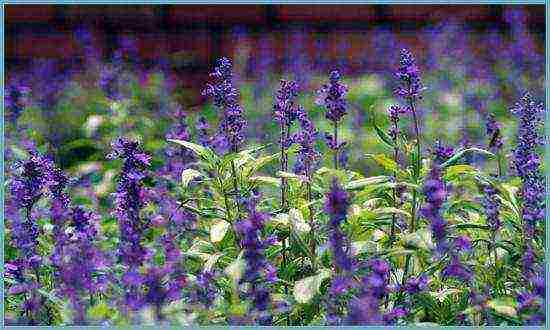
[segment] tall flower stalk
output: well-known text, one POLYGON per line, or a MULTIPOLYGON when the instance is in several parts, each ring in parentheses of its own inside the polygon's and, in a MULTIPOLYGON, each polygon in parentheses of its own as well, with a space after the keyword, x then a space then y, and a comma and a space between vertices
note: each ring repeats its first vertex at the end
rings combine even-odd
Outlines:
POLYGON ((544 143, 539 131, 539 127, 543 123, 544 105, 536 102, 529 93, 525 93, 510 111, 519 118, 517 142, 513 162, 515 169, 522 182, 520 194, 522 202, 522 208, 521 213, 525 236, 523 240, 525 251, 522 261, 524 278, 530 283, 531 292, 522 292, 518 298, 522 301, 522 307, 533 305, 535 312, 528 320, 530 324, 544 324, 544 304, 527 303, 529 297, 537 297, 544 299, 544 294, 540 294, 538 282, 544 282, 544 271, 540 271, 536 261, 536 254, 534 244, 539 239, 538 226, 545 220, 545 191, 544 180, 540 170, 542 161, 537 152, 537 148, 544 143))
POLYGON ((124 304, 131 310, 137 310, 140 306, 142 300, 140 289, 143 279, 140 273, 140 268, 144 263, 149 253, 141 241, 148 224, 139 214, 144 204, 144 192, 143 181, 146 175, 145 170, 149 166, 151 158, 141 150, 139 142, 124 138, 119 138, 112 143, 112 152, 108 157, 112 159, 117 158, 124 160, 115 193, 115 215, 119 222, 120 234, 119 257, 124 267, 122 282, 125 290, 124 297, 124 304))
POLYGON ((269 237, 265 239, 261 239, 261 233, 267 219, 267 214, 258 211, 256 207, 258 200, 258 196, 252 196, 248 202, 248 217, 240 221, 236 224, 236 230, 242 236, 241 243, 244 249, 244 258, 246 262, 246 268, 241 279, 241 283, 248 283, 248 288, 245 293, 245 297, 251 300, 252 313, 253 323, 261 325, 271 325, 272 321, 272 316, 269 312, 272 303, 268 285, 274 283, 277 279, 276 274, 276 270, 267 260, 265 256, 265 249, 277 240, 273 237, 269 237))
MULTIPOLYGON (((216 81, 212 84, 208 84, 202 94, 213 98, 214 105, 223 112, 219 127, 215 140, 224 139, 228 141, 231 152, 238 153, 245 140, 245 136, 247 124, 244 114, 244 110, 239 103, 239 93, 233 84, 232 63, 230 59, 223 57, 218 61, 218 65, 210 75, 216 81)), ((237 210, 237 214, 241 214, 241 199, 236 168, 234 160, 231 160, 231 168, 234 186, 235 202, 237 210)))
POLYGON ((308 205, 310 229, 310 254, 314 260, 311 260, 313 269, 317 270, 317 263, 315 259, 317 253, 316 240, 317 242, 316 235, 317 225, 314 219, 314 208, 311 202, 313 201, 312 188, 313 171, 316 163, 320 157, 320 155, 315 148, 315 143, 318 133, 313 123, 310 119, 306 111, 302 108, 298 115, 298 120, 300 124, 300 131, 293 136, 293 141, 298 144, 298 152, 296 162, 294 168, 295 173, 303 175, 306 177, 306 200, 308 205))
MULTIPOLYGON (((399 82, 399 85, 394 93, 406 103, 406 112, 411 113, 413 117, 416 146, 416 153, 413 166, 414 177, 415 183, 419 183, 421 167, 421 139, 418 120, 417 103, 422 97, 422 93, 424 89, 420 76, 420 71, 411 52, 403 48, 400 53, 400 59, 399 66, 395 75, 399 82)), ((416 230, 416 214, 418 206, 417 193, 414 188, 412 193, 411 220, 410 231, 413 232, 416 230)), ((403 281, 406 281, 411 256, 407 255, 406 260, 403 281)))
MULTIPOLYGON (((294 81, 281 80, 280 87, 275 96, 275 104, 273 108, 273 117, 280 127, 280 136, 279 140, 280 146, 280 170, 284 172, 288 172, 288 149, 292 142, 290 130, 293 123, 296 119, 300 110, 300 108, 296 102, 296 98, 298 95, 298 84, 294 81)), ((283 176, 281 186, 281 206, 284 213, 288 208, 288 184, 286 179, 283 176)))
POLYGON ((340 310, 340 305, 343 295, 350 289, 352 284, 351 279, 354 264, 350 254, 349 243, 344 233, 340 227, 347 217, 347 212, 349 205, 348 194, 342 188, 336 179, 334 179, 331 186, 330 190, 327 194, 324 209, 329 216, 329 244, 332 254, 332 259, 336 274, 329 289, 328 296, 329 301, 327 305, 327 320, 330 325, 337 325, 343 322, 340 310))
POLYGON ((325 134, 326 141, 328 146, 334 153, 333 160, 334 168, 338 170, 339 164, 339 151, 345 146, 346 142, 338 142, 338 130, 339 124, 347 113, 347 102, 345 98, 348 90, 347 86, 341 83, 341 73, 337 70, 333 70, 329 76, 329 83, 322 86, 318 92, 318 96, 316 103, 325 107, 326 108, 325 117, 332 122, 333 128, 332 134, 327 132, 325 134))
MULTIPOLYGON (((393 105, 388 108, 388 115, 390 120, 391 126, 389 130, 389 135, 392 140, 393 144, 393 159, 396 164, 398 162, 399 152, 398 140, 400 135, 400 131, 399 124, 400 116, 406 112, 398 105, 393 105)), ((393 244, 395 237, 395 231, 397 216, 396 214, 392 214, 392 220, 390 232, 390 249, 393 244)), ((392 189, 392 198, 394 203, 394 207, 398 207, 398 188, 396 187, 392 189)), ((394 172, 394 179, 397 184, 397 174, 398 173, 394 172)))
POLYGON ((13 278, 16 283, 7 291, 8 295, 23 294, 23 310, 29 324, 36 324, 43 301, 37 290, 42 286, 40 272, 43 261, 38 250, 40 229, 33 211, 36 204, 46 193, 48 178, 45 174, 50 166, 49 160, 35 152, 31 151, 29 158, 21 163, 21 174, 14 178, 10 185, 10 191, 11 197, 6 204, 6 213, 10 219, 11 235, 20 256, 13 262, 6 265, 7 275, 13 278))

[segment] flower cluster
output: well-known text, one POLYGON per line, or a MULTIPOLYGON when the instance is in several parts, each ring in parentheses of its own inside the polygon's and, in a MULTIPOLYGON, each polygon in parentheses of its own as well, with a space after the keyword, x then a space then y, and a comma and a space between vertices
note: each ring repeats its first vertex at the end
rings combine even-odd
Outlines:
POLYGON ((434 161, 439 164, 443 163, 447 160, 451 158, 454 153, 454 149, 452 146, 444 145, 441 141, 437 140, 434 147, 433 148, 432 153, 434 157, 434 161))
POLYGON ((420 76, 420 71, 411 52, 405 48, 400 51, 400 60, 398 69, 394 76, 401 82, 395 92, 396 95, 411 102, 414 102, 422 98, 422 93, 424 89, 420 76))
POLYGON ((319 152, 315 149, 315 145, 318 133, 313 123, 304 109, 298 114, 298 119, 300 126, 300 131, 293 136, 292 139, 299 147, 296 161, 294 167, 294 172, 298 174, 302 174, 309 177, 312 174, 313 168, 320 156, 319 152))
POLYGON ((391 125, 388 134, 394 143, 396 143, 400 133, 399 125, 400 115, 404 114, 406 113, 405 109, 404 109, 398 105, 391 105, 388 109, 388 114, 390 121, 391 125))
POLYGON ((334 134, 325 133, 325 138, 330 149, 337 151, 346 143, 344 142, 338 142, 337 130, 337 126, 339 123, 347 113, 347 102, 345 98, 348 90, 347 85, 340 83, 341 75, 339 71, 335 70, 329 74, 329 83, 322 86, 318 92, 318 96, 316 103, 325 107, 326 108, 325 117, 335 125, 334 134))
POLYGON ((115 194, 115 214, 119 222, 120 230, 119 256, 126 268, 123 278, 123 282, 128 288, 125 298, 127 304, 130 309, 134 309, 139 307, 139 296, 137 291, 141 282, 141 277, 138 273, 138 269, 143 263, 148 253, 141 240, 145 229, 148 225, 140 216, 140 211, 144 204, 143 198, 144 196, 143 179, 145 178, 145 169, 150 165, 150 156, 144 153, 141 149, 138 142, 123 138, 119 138, 112 143, 113 150, 109 158, 119 158, 124 160, 115 194))
POLYGON ((424 182, 423 191, 426 201, 421 210, 422 215, 429 220, 433 236, 436 242, 438 256, 440 257, 445 254, 450 255, 450 263, 442 270, 442 277, 453 277, 465 281, 469 281, 472 277, 472 273, 466 266, 461 263, 460 256, 460 251, 467 251, 472 247, 468 237, 464 236, 457 237, 451 243, 448 239, 448 224, 442 214, 442 208, 447 196, 447 191, 441 177, 441 170, 439 165, 435 164, 430 171, 428 179, 424 182))
POLYGON ((519 118, 519 123, 517 141, 517 146, 514 152, 514 157, 513 162, 518 175, 522 181, 522 187, 521 194, 523 201, 522 215, 527 237, 532 238, 535 233, 535 229, 536 225, 544 220, 544 190, 545 192, 544 181, 540 169, 542 161, 537 153, 537 149, 543 142, 539 132, 539 127, 543 121, 544 107, 542 103, 537 104, 529 93, 526 93, 511 111, 519 118))
POLYGON ((329 244, 332 254, 332 258, 336 272, 336 276, 334 277, 329 290, 327 309, 327 321, 332 325, 342 324, 342 318, 340 308, 340 301, 343 295, 352 287, 351 274, 355 265, 350 253, 349 244, 345 235, 340 227, 346 218, 349 205, 349 200, 348 195, 342 188, 336 179, 334 179, 330 189, 326 196, 326 200, 324 210, 329 216, 329 244))
POLYGON ((265 239, 261 239, 261 233, 268 215, 258 211, 256 206, 258 197, 253 195, 248 202, 248 217, 240 221, 236 224, 236 231, 241 237, 241 245, 244 250, 244 258, 246 262, 246 268, 240 282, 248 284, 248 288, 244 295, 249 298, 253 307, 253 317, 258 325, 270 325, 272 321, 272 317, 269 312, 271 301, 270 293, 266 284, 273 283, 277 280, 276 270, 266 259, 264 252, 267 247, 275 243, 276 238, 272 237, 265 239))
POLYGON ((236 152, 244 141, 247 123, 243 115, 244 110, 239 103, 239 94, 237 89, 233 86, 232 77, 232 64, 230 60, 224 57, 219 60, 218 65, 211 75, 215 80, 215 84, 208 84, 202 94, 213 98, 214 105, 220 109, 223 113, 220 123, 218 136, 222 136, 229 141, 229 145, 232 151, 236 152))

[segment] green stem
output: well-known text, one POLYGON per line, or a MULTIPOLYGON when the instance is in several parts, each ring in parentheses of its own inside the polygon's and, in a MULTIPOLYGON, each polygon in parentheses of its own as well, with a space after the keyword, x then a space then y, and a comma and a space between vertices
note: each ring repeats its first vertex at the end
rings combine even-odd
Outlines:
MULTIPOLYGON (((421 140, 415 104, 412 98, 409 98, 409 105, 413 115, 414 126, 415 130, 416 144, 416 162, 414 168, 414 183, 418 184, 420 176, 421 168, 421 140)), ((417 204, 417 192, 414 188, 412 194, 411 217, 411 223, 409 232, 413 234, 416 230, 416 212, 419 207, 417 204)), ((406 281, 408 276, 408 272, 410 264, 410 255, 407 255, 406 257, 404 273, 403 274, 402 284, 404 285, 406 281)))
POLYGON ((334 154, 334 158, 333 160, 335 169, 338 169, 338 155, 339 151, 338 144, 338 123, 339 122, 335 121, 333 126, 334 140, 335 145, 334 154))

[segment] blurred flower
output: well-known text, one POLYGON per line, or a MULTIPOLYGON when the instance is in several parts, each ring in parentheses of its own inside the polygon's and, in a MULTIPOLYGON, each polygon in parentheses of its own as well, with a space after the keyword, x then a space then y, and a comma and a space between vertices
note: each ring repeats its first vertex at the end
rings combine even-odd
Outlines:
POLYGON ((273 282, 277 279, 270 276, 272 268, 268 262, 264 252, 267 247, 274 243, 272 238, 265 239, 261 239, 261 235, 264 225, 267 220, 267 214, 259 212, 256 208, 258 200, 258 196, 252 196, 248 202, 248 217, 240 221, 235 225, 237 233, 241 236, 241 245, 244 250, 244 258, 246 262, 246 269, 241 279, 241 283, 248 283, 248 288, 244 296, 251 299, 252 313, 255 317, 254 323, 261 325, 270 325, 272 321, 272 316, 268 313, 271 303, 271 297, 266 285, 273 282))
MULTIPOLYGON (((128 278, 138 273, 139 267, 143 264, 148 253, 141 240, 145 230, 148 225, 140 216, 140 211, 144 204, 143 198, 144 196, 143 183, 146 168, 150 163, 150 156, 144 153, 141 149, 138 142, 123 138, 118 138, 112 144, 112 152, 109 156, 110 159, 119 158, 123 160, 123 165, 120 174, 116 191, 114 194, 115 198, 115 214, 119 222, 120 233, 119 252, 119 256, 125 268, 123 278, 128 278)), ((125 281, 126 292, 125 293, 125 302, 130 309, 135 309, 139 308, 139 281, 125 281)))
POLYGON ((487 114, 486 127, 486 133, 489 138, 489 142, 488 146, 490 150, 494 153, 500 152, 503 146, 503 140, 501 130, 501 125, 497 122, 494 113, 487 114))
POLYGON ((441 170, 438 165, 434 165, 430 171, 427 178, 424 183, 423 187, 423 191, 426 201, 421 209, 421 214, 430 221, 430 225, 434 239, 435 237, 437 248, 440 253, 446 252, 448 248, 447 235, 447 223, 441 214, 441 210, 446 197, 446 189, 441 177, 441 170))
POLYGON ((446 161, 451 158, 454 153, 454 148, 450 146, 445 145, 439 140, 437 140, 434 147, 433 148, 432 153, 434 157, 434 161, 440 164, 444 163, 446 161))

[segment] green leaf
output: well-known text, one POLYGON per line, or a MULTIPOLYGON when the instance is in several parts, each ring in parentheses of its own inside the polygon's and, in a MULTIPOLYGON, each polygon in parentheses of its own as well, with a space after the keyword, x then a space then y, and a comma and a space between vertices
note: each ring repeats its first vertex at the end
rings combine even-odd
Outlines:
POLYGON ((390 179, 386 176, 374 176, 376 177, 372 177, 361 179, 351 181, 345 185, 345 189, 348 190, 352 190, 360 188, 371 185, 373 185, 386 182, 390 179))
POLYGON ((373 112, 373 105, 369 106, 369 111, 368 111, 370 115, 371 121, 370 121, 377 135, 383 143, 387 145, 388 147, 393 148, 395 147, 394 143, 389 135, 377 125, 376 120, 376 115, 374 110, 373 112))
POLYGON ((382 167, 386 170, 392 172, 400 172, 400 170, 398 164, 392 159, 388 157, 384 154, 375 154, 377 155, 369 154, 364 155, 369 158, 371 158, 375 161, 382 167))
POLYGON ((202 173, 194 169, 186 169, 182 171, 181 178, 181 184, 183 188, 187 188, 189 184, 192 180, 203 176, 202 173))
POLYGON ((267 156, 264 156, 254 160, 251 164, 246 166, 243 172, 245 177, 248 177, 256 173, 269 163, 279 158, 280 154, 278 153, 276 154, 271 155, 267 156))
POLYGON ((241 278, 243 273, 246 265, 246 263, 244 259, 242 259, 242 253, 243 255, 242 251, 241 254, 232 262, 226 267, 224 271, 226 275, 228 275, 234 282, 238 282, 241 278))
POLYGON ((88 309, 87 313, 88 315, 91 319, 100 320, 109 318, 112 312, 106 302, 102 301, 88 309))
POLYGON ((249 180, 252 183, 263 183, 275 186, 276 187, 280 187, 281 185, 281 180, 282 179, 278 178, 263 176, 253 176, 255 177, 250 177, 249 180))
POLYGON ((217 261, 222 255, 222 254, 218 252, 209 256, 209 257, 206 261, 204 268, 205 271, 211 271, 215 265, 217 261))
POLYGON ((222 241, 230 227, 230 223, 224 220, 219 220, 210 227, 210 238, 211 242, 216 243, 222 241))
MULTIPOLYGON (((167 139, 167 141, 175 143, 180 145, 194 152, 200 158, 204 160, 209 163, 213 163, 215 161, 219 161, 219 158, 215 154, 215 152, 211 149, 191 142, 182 140, 172 139, 167 139)), ((214 164, 209 164, 212 165, 214 164)))
POLYGON ((281 178, 294 179, 301 181, 305 180, 303 179, 305 178, 301 176, 293 173, 281 171, 277 171, 277 176, 281 178))
POLYGON ((393 207, 382 207, 384 208, 380 208, 372 210, 372 212, 379 214, 400 214, 406 217, 411 217, 410 213, 406 211, 393 207))
POLYGON ((493 299, 488 302, 487 305, 488 306, 493 309, 496 313, 504 315, 510 317, 516 317, 517 313, 515 305, 511 299, 493 299))
POLYGON ((331 272, 327 269, 322 269, 318 274, 296 281, 294 287, 293 291, 293 295, 296 301, 303 304, 308 303, 319 291, 320 286, 323 280, 331 276, 331 272))
POLYGON ((492 153, 486 150, 479 148, 474 147, 470 147, 470 148, 461 149, 457 150, 453 156, 441 165, 443 169, 453 164, 460 159, 467 153, 478 153, 483 154, 489 157, 494 157, 496 156, 492 153))
POLYGON ((469 175, 477 173, 478 171, 477 169, 469 165, 462 164, 460 165, 449 166, 446 170, 445 175, 445 179, 450 180, 456 179, 461 175, 467 174, 469 175))
POLYGON ((288 216, 293 229, 298 233, 308 233, 311 229, 309 224, 305 221, 300 211, 296 209, 291 209, 289 212, 288 216))
POLYGON ((435 246, 432 239, 431 231, 425 228, 416 231, 416 232, 406 234, 402 236, 402 241, 406 247, 413 247, 425 250, 432 250, 435 246))

